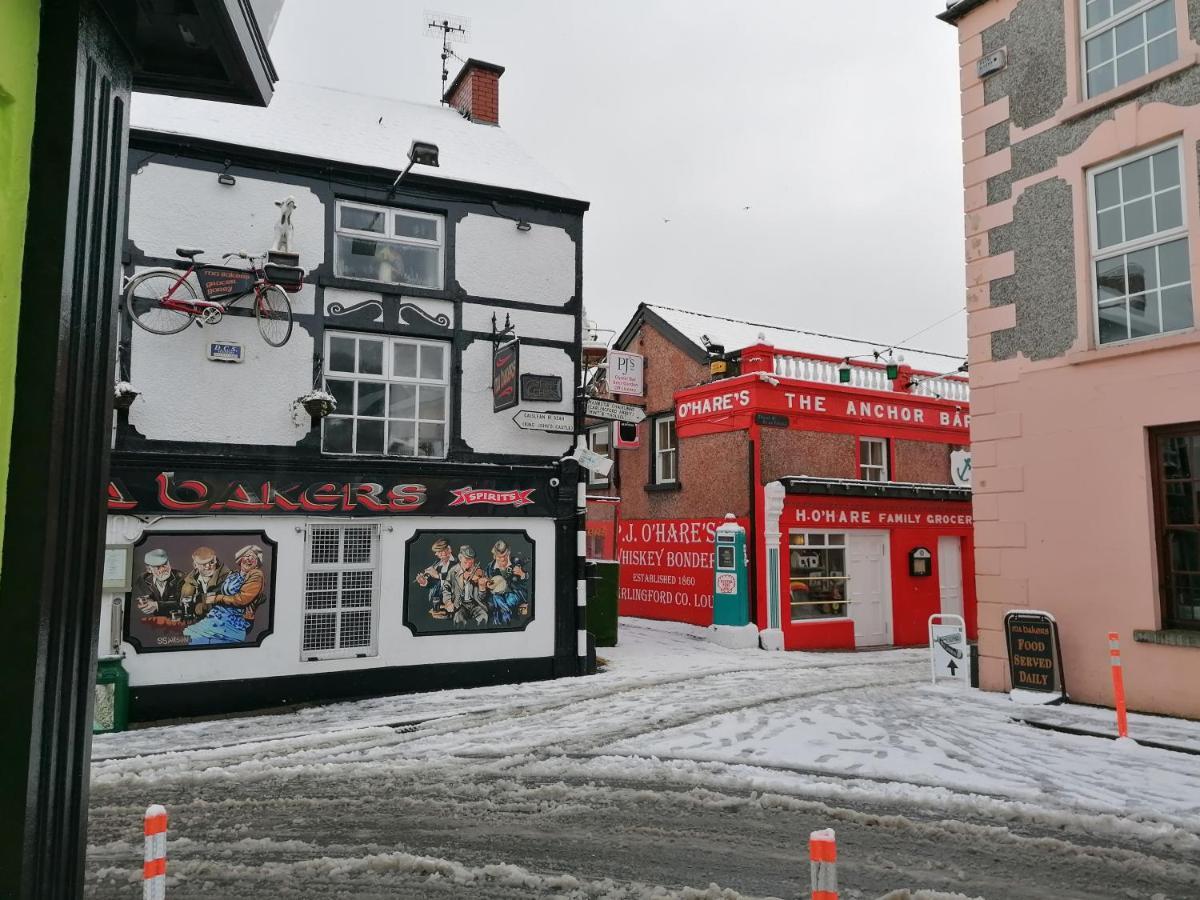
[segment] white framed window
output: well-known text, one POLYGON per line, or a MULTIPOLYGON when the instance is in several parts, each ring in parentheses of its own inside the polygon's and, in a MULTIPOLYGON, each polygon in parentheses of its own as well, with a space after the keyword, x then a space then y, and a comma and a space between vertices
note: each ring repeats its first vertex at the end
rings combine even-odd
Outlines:
MULTIPOLYGON (((612 427, 608 425, 591 427, 588 431, 588 443, 589 449, 596 453, 606 456, 611 456, 611 443, 612 427)), ((605 475, 589 470, 587 475, 588 485, 607 487, 610 483, 610 475, 605 475)))
POLYGON ((375 656, 377 651, 379 529, 375 524, 309 524, 306 529, 306 556, 301 659, 307 661, 322 659, 375 656))
POLYGON ((332 332, 325 332, 324 383, 337 402, 337 410, 322 420, 322 450, 327 453, 441 458, 446 456, 450 395, 450 345, 445 342, 407 338, 332 332))
POLYGON ((847 596, 848 582, 846 563, 846 533, 812 532, 792 530, 789 535, 789 593, 791 622, 799 622, 822 618, 843 618, 847 616, 847 596))
POLYGON ((885 438, 859 438, 859 476, 861 480, 876 482, 885 482, 889 480, 888 453, 888 443, 885 438))
POLYGON ((678 449, 674 415, 670 414, 654 418, 652 463, 653 469, 653 483, 658 484, 672 484, 678 482, 678 449))
POLYGON ((337 222, 335 232, 335 274, 340 277, 441 290, 444 284, 444 243, 445 221, 443 216, 410 210, 339 201, 336 207, 337 222))
POLYGON ((1185 197, 1182 178, 1183 149, 1175 142, 1088 171, 1093 288, 1096 316, 1095 338, 1100 345, 1154 336, 1192 327, 1193 320, 1185 197))
POLYGON ((1086 98, 1094 97, 1175 61, 1178 55, 1178 42, 1174 0, 1082 0, 1082 63, 1086 98))

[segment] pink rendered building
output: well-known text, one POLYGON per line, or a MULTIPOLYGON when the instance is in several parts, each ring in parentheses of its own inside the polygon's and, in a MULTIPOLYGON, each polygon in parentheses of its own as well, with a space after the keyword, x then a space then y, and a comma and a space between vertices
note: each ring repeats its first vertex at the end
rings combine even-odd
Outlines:
POLYGON ((1008 610, 1027 608, 1050 611, 1060 623, 1066 688, 1075 700, 1112 705, 1107 632, 1120 633, 1129 704, 1138 709, 1200 718, 1200 332, 1195 285, 1200 268, 1197 144, 1200 140, 1200 15, 1186 0, 957 0, 939 18, 958 26, 964 168, 967 293, 973 448, 975 541, 982 686, 993 691, 1009 689, 1002 619, 1008 610))

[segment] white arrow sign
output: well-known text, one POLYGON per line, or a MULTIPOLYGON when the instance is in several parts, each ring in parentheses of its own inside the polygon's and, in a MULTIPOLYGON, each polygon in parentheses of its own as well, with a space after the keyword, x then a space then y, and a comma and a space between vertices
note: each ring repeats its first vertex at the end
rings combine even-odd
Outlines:
POLYGON ((586 405, 586 414, 592 417, 618 421, 633 424, 638 424, 646 418, 646 413, 642 407, 603 400, 589 399, 586 405))
POLYGON ((563 433, 574 433, 574 416, 569 413, 527 410, 521 410, 513 416, 513 420, 518 427, 525 430, 534 430, 563 433))
POLYGON ((949 614, 933 614, 929 620, 929 630, 931 657, 931 672, 933 684, 937 684, 942 679, 953 681, 964 686, 969 684, 970 651, 966 637, 965 623, 960 616, 949 614), (934 619, 939 619, 938 623, 934 624, 934 619))

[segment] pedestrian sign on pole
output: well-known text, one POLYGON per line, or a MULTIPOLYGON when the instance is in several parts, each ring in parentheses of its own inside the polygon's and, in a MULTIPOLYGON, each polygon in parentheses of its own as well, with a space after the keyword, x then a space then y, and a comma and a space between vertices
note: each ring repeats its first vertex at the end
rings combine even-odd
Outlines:
POLYGON ((635 424, 639 423, 646 418, 645 410, 638 406, 588 398, 585 410, 587 416, 635 424))
POLYGON ((970 667, 969 649, 966 638, 966 631, 964 619, 957 615, 940 613, 929 616, 929 637, 931 656, 931 668, 932 682, 936 684, 947 681, 956 682, 963 686, 969 685, 970 667))

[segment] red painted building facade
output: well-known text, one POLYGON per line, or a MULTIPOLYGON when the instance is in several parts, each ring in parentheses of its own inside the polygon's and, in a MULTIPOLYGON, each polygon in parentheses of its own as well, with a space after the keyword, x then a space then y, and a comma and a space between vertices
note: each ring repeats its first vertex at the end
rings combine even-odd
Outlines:
POLYGON ((763 645, 799 649, 924 644, 929 615, 941 612, 962 613, 972 637, 976 628, 969 473, 969 411, 966 379, 938 373, 956 369, 961 359, 904 350, 915 366, 902 364, 894 380, 873 357, 873 345, 643 304, 613 346, 645 356, 645 396, 615 398, 644 406, 647 414, 634 441, 597 421, 588 434, 593 448, 615 458, 612 473, 589 484, 589 556, 620 561, 620 614, 711 625, 713 530, 730 513, 746 528, 751 594, 750 617, 763 633, 763 645), (719 356, 729 364, 724 377, 710 375, 710 361, 719 356), (837 368, 850 356, 851 382, 841 384, 837 368))

